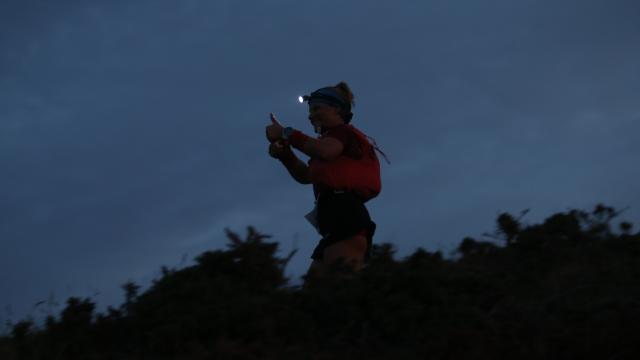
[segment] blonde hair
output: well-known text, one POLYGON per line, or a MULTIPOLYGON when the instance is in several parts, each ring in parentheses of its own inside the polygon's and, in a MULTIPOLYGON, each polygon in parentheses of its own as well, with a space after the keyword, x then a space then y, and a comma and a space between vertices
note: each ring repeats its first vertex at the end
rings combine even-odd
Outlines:
POLYGON ((337 84, 334 87, 336 90, 351 107, 355 106, 355 100, 354 102, 355 97, 352 92, 349 86, 346 82, 342 81, 337 84))

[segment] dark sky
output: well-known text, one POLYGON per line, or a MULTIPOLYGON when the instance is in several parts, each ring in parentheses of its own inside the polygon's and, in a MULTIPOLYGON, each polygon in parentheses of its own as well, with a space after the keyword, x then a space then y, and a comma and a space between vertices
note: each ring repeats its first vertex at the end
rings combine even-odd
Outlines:
POLYGON ((376 242, 394 242, 402 257, 419 247, 450 253, 464 236, 478 236, 492 229, 497 214, 532 209, 524 220, 530 223, 571 208, 591 209, 598 201, 619 208, 629 207, 622 218, 636 223, 640 219, 639 158, 640 144, 640 3, 636 0, 523 1, 517 0, 458 1, 243 1, 239 0, 7 1, 0 2, 0 245, 0 320, 42 315, 44 309, 32 306, 51 297, 61 303, 69 296, 91 296, 102 306, 119 304, 123 297, 119 285, 130 279, 145 285, 158 276, 161 265, 182 266, 203 251, 225 246, 224 227, 241 232, 249 225, 274 236, 286 253, 297 243, 299 250, 288 270, 295 278, 305 271, 318 236, 302 217, 313 204, 311 188, 296 184, 277 162, 268 157, 264 130, 271 110, 285 123, 311 133, 305 106, 297 104, 297 96, 345 79, 356 94, 354 125, 374 137, 393 163, 383 166, 383 193, 368 206, 378 226, 376 242))

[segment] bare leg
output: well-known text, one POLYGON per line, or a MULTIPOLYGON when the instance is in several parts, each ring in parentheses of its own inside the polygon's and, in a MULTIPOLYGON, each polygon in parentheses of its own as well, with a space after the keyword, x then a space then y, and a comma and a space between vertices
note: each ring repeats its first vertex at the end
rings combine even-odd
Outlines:
POLYGON ((327 266, 342 258, 345 263, 355 271, 361 270, 364 264, 364 258, 367 246, 367 238, 362 235, 357 235, 337 242, 326 248, 325 248, 323 256, 323 265, 327 266))
POLYGON ((307 278, 321 278, 327 275, 331 265, 332 264, 340 259, 347 265, 351 267, 356 272, 362 269, 364 262, 364 258, 367 245, 367 238, 361 235, 358 235, 339 241, 324 249, 323 258, 322 260, 314 260, 307 271, 307 278))

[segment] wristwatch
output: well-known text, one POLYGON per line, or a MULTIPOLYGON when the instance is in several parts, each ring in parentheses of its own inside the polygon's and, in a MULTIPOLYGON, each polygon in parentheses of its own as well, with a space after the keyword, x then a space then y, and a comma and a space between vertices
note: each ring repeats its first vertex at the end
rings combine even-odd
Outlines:
POLYGON ((288 140, 289 136, 291 135, 294 130, 292 127, 285 127, 283 130, 282 135, 282 139, 284 140, 288 140))

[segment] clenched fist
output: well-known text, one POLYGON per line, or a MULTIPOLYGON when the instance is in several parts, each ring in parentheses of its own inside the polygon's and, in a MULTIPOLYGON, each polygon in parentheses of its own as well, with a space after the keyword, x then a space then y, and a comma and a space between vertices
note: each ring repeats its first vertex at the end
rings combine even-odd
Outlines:
POLYGON ((269 144, 269 155, 274 158, 279 159, 283 156, 286 152, 291 151, 289 146, 287 145, 283 145, 280 141, 276 141, 269 144))

